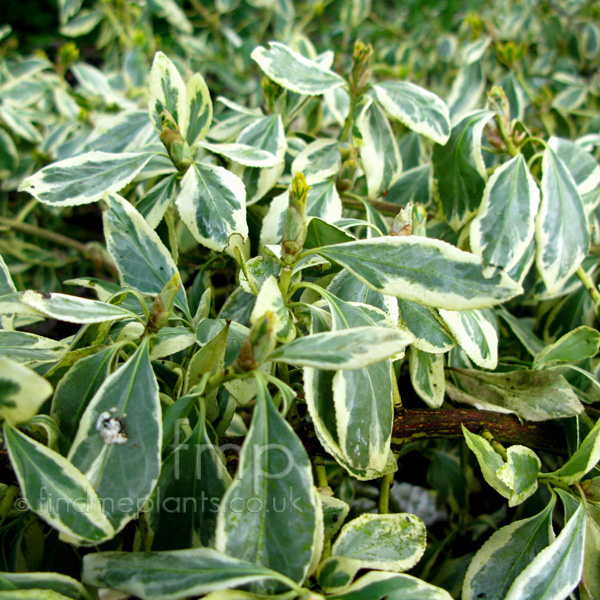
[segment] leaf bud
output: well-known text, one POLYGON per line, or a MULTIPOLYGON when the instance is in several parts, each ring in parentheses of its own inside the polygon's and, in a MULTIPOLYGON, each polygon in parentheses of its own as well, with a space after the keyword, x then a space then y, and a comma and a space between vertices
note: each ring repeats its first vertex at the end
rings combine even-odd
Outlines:
POLYGON ((271 112, 274 112, 276 102, 283 92, 283 88, 277 83, 266 76, 264 76, 261 81, 261 85, 266 101, 267 106, 271 112))
POLYGON ((161 292, 156 297, 151 307, 148 321, 144 335, 148 333, 156 333, 167 324, 171 314, 174 303, 181 286, 179 273, 176 273, 166 284, 161 292))
POLYGON ((173 163, 180 172, 184 172, 193 162, 193 157, 188 144, 182 136, 178 126, 170 112, 164 109, 160 116, 162 124, 162 129, 160 137, 173 163))
POLYGON ((353 60, 351 72, 351 87, 355 96, 361 96, 367 87, 370 74, 370 62, 373 55, 373 49, 370 43, 365 45, 361 40, 356 40, 353 52, 353 60))
POLYGON ((276 325, 276 321, 275 314, 271 311, 267 311, 253 323, 248 337, 243 344, 239 354, 233 364, 233 368, 237 371, 246 372, 254 370, 260 367, 268 358, 275 348, 277 342, 275 329, 276 325))
POLYGON ((310 189, 303 174, 298 171, 292 181, 289 192, 289 202, 288 209, 284 217, 282 240, 282 257, 285 264, 293 264, 298 254, 302 251, 307 232, 306 206, 307 200, 307 194, 310 189))

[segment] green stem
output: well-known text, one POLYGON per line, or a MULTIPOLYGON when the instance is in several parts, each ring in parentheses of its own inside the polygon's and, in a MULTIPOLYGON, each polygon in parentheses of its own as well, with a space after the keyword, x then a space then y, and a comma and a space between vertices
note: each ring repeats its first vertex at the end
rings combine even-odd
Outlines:
POLYGON ((577 275, 586 290, 594 302, 596 308, 596 312, 600 314, 599 308, 600 304, 600 292, 593 281, 590 277, 585 271, 581 265, 580 265, 576 272, 577 275))
POLYGON ((379 494, 378 510, 379 514, 389 514, 389 503, 390 489, 393 484, 394 480, 394 474, 392 473, 383 476, 381 480, 380 495, 379 494))
POLYGON ((254 280, 251 276, 248 270, 246 262, 240 249, 238 246, 235 246, 234 251, 236 260, 243 273, 252 292, 257 297, 259 293, 259 290, 256 286, 254 280))
POLYGON ((10 485, 7 489, 0 505, 0 524, 2 524, 8 515, 19 493, 19 487, 14 485, 10 485))
POLYGON ((232 366, 230 366, 220 371, 211 377, 209 379, 206 386, 204 393, 215 389, 219 387, 224 383, 232 379, 237 375, 239 375, 232 366))
POLYGON ((496 115, 496 121, 500 135, 507 148, 509 153, 513 158, 519 154, 519 150, 516 147, 512 138, 508 133, 503 119, 500 115, 496 115))
POLYGON ((292 276, 292 266, 284 266, 281 272, 281 275, 279 281, 279 288, 282 294, 283 298, 287 301, 289 295, 292 276))
MULTIPOLYGON (((396 216, 402 207, 401 205, 391 202, 376 200, 367 200, 368 203, 381 213, 388 216, 396 216)), ((345 192, 341 194, 343 206, 350 209, 366 212, 364 201, 361 197, 349 192, 345 192)))
POLYGON ((317 487, 325 488, 329 486, 327 478, 326 470, 324 464, 324 459, 321 454, 317 454, 313 459, 313 464, 315 472, 317 487))
POLYGON ((85 244, 49 230, 40 228, 18 220, 0 217, 0 226, 5 226, 17 231, 47 240, 55 244, 76 250, 86 258, 94 262, 100 262, 104 268, 112 274, 117 274, 116 268, 112 261, 99 252, 85 244))
POLYGON ((352 94, 352 91, 350 91, 350 102, 349 111, 344 124, 339 140, 340 142, 344 142, 348 141, 349 135, 352 129, 353 122, 354 112, 356 105, 358 99, 352 94))

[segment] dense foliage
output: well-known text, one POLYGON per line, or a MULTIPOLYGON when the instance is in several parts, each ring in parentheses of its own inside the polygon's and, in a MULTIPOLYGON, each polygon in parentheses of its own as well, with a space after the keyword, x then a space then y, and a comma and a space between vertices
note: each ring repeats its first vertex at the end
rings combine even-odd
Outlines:
POLYGON ((392 14, 384 3, 271 0, 188 0, 58 0, 60 34, 50 34, 46 52, 19 53, 19 31, 0 29, 0 415, 2 422, 0 533, 3 544, 0 597, 89 600, 105 588, 147 599, 329 598, 338 600, 563 599, 600 600, 600 450, 598 292, 600 197, 600 34, 598 6, 583 1, 491 2, 476 11, 467 3, 405 2, 392 14))

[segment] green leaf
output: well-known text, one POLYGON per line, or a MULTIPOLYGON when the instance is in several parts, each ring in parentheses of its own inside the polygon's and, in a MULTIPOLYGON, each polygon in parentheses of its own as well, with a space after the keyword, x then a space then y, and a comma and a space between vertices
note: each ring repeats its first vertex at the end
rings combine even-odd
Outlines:
POLYGON ((495 170, 486 185, 479 210, 470 227, 470 240, 472 252, 482 258, 487 272, 491 274, 498 268, 508 271, 514 267, 526 252, 534 236, 535 217, 539 204, 539 190, 528 169, 523 155, 520 154, 495 170))
POLYGON ((446 591, 409 575, 373 571, 363 576, 342 592, 328 597, 329 600, 405 600, 409 598, 413 600, 452 600, 450 594, 446 591))
POLYGON ((361 562, 341 556, 330 556, 320 563, 317 575, 319 585, 327 595, 342 591, 349 586, 352 581, 361 567, 361 562))
POLYGON ((7 357, 13 360, 23 363, 33 363, 50 362, 58 360, 66 353, 67 347, 64 343, 33 334, 19 331, 0 330, 0 357, 7 357))
POLYGON ((536 492, 538 485, 537 477, 541 467, 541 463, 537 455, 530 449, 526 447, 518 445, 514 445, 507 449, 507 453, 508 461, 498 470, 497 475, 511 490, 511 495, 509 499, 509 506, 515 506, 521 503, 536 492))
POLYGON ((359 149, 363 170, 366 177, 369 197, 374 198, 383 192, 387 192, 399 177, 402 171, 402 162, 395 135, 387 118, 383 112, 375 102, 370 101, 361 112, 357 120, 357 125, 363 142, 359 149))
POLYGON ((320 95, 329 90, 346 85, 345 80, 334 72, 305 57, 279 42, 269 42, 269 49, 259 46, 253 50, 251 57, 270 78, 283 87, 297 93, 307 95, 320 95))
POLYGON ((433 174, 437 191, 446 220, 454 230, 458 230, 478 211, 484 190, 486 177, 485 167, 481 153, 481 138, 484 127, 493 116, 493 112, 481 110, 466 116, 452 128, 451 136, 445 146, 435 145, 432 156, 433 174))
POLYGON ((86 555, 83 560, 82 581, 88 585, 122 591, 151 600, 177 600, 192 596, 204 595, 209 592, 269 580, 281 581, 289 586, 291 582, 282 575, 267 568, 230 557, 208 548, 155 552, 100 552, 86 555))
POLYGON ((193 547, 198 545, 211 546, 214 536, 219 504, 231 479, 225 467, 222 456, 209 438, 204 418, 200 418, 193 431, 187 439, 175 448, 163 463, 156 493, 152 499, 154 508, 151 514, 151 523, 154 534, 152 549, 157 550, 168 550, 193 547))
POLYGON ((96 490, 102 501, 107 515, 117 531, 123 528, 127 522, 138 515, 157 482, 161 463, 160 456, 162 437, 158 386, 149 357, 149 340, 145 338, 130 359, 105 380, 89 403, 80 421, 79 427, 68 457, 85 475, 96 490))
MULTIPOLYGON (((103 216, 107 249, 115 261, 123 282, 146 294, 157 295, 178 271, 173 258, 157 234, 130 203, 120 196, 114 194, 107 197, 108 209, 103 216)), ((183 286, 177 294, 176 305, 189 315, 189 309, 183 286)))
POLYGON ((400 313, 399 324, 400 328, 408 331, 415 336, 415 340, 412 345, 420 351, 430 353, 444 353, 456 346, 456 342, 447 329, 439 316, 439 313, 434 309, 416 302, 398 299, 398 304, 400 313))
POLYGON ((52 387, 50 383, 31 369, 7 357, 0 357, 0 415, 6 423, 13 426, 20 422, 26 421, 34 416, 48 397, 52 394, 52 387))
POLYGON ((597 506, 588 505, 588 511, 584 565, 581 583, 580 584, 580 596, 582 600, 594 600, 600 596, 600 579, 598 576, 598 566, 600 563, 600 508, 597 506))
POLYGON ((382 514, 377 515, 366 513, 344 525, 331 550, 333 556, 340 556, 360 562, 362 568, 374 569, 397 572, 403 572, 413 567, 420 559, 425 551, 426 543, 426 528, 420 518, 410 513, 382 514))
POLYGON ((413 339, 406 334, 396 330, 372 326, 362 326, 333 332, 325 332, 299 338, 278 348, 270 355, 269 360, 328 370, 356 369, 380 362, 402 351, 413 339))
POLYGON ((536 240, 537 244, 536 264, 549 293, 558 292, 580 265, 588 251, 590 240, 588 223, 582 200, 573 177, 564 163, 549 146, 544 152, 542 164, 542 199, 536 222, 536 240))
POLYGON ((465 352, 478 366, 488 369, 495 369, 498 361, 498 335, 494 326, 486 316, 486 312, 477 310, 449 311, 441 309, 438 313, 458 343, 465 352))
POLYGON ((188 106, 188 125, 185 134, 186 141, 191 146, 206 137, 212 121, 213 109, 209 91, 204 79, 200 73, 195 73, 188 81, 186 87, 186 102, 188 106))
POLYGON ((586 524, 586 513, 584 505, 580 504, 554 542, 539 553, 521 572, 516 578, 505 596, 505 600, 564 600, 577 586, 581 578, 583 567, 586 524))
POLYGON ((324 542, 325 544, 332 539, 342 526, 350 510, 350 506, 344 501, 321 492, 320 496, 322 504, 324 529, 324 542))
POLYGON ((167 109, 182 133, 187 131, 189 120, 189 106, 186 93, 186 87, 180 74, 173 62, 163 52, 157 52, 154 57, 149 79, 149 85, 148 108, 150 119, 158 132, 162 131, 161 113, 167 109))
POLYGON ((75 436, 80 419, 89 402, 109 374, 117 352, 122 348, 122 344, 115 344, 92 355, 79 359, 59 382, 53 397, 50 413, 53 418, 57 420, 60 430, 68 440, 72 440, 75 436))
POLYGON ((368 286, 383 293, 437 308, 456 310, 488 307, 508 300, 522 292, 521 286, 501 272, 490 278, 483 278, 480 259, 443 241, 415 236, 399 237, 385 236, 378 238, 361 240, 314 249, 310 253, 317 253, 345 267, 368 286))
POLYGON ((522 418, 529 421, 541 421, 574 416, 583 411, 583 407, 564 376, 554 371, 546 370, 520 370, 503 373, 489 373, 481 371, 462 369, 455 369, 459 382, 466 392, 488 404, 487 410, 492 410, 492 406, 496 406, 500 409, 515 412, 522 418))
POLYGON ((546 346, 539 352, 535 355, 533 367, 537 369, 545 366, 563 363, 575 363, 585 359, 594 357, 598 352, 600 348, 600 332, 587 326, 581 326, 564 335, 554 343, 546 346))
POLYGON ((27 290, 21 297, 22 302, 51 318, 67 322, 84 324, 91 323, 98 323, 106 321, 115 321, 125 319, 137 319, 136 315, 130 311, 119 306, 89 299, 57 293, 43 293, 27 290))
POLYGON ((99 151, 94 151, 48 165, 24 180, 19 186, 19 190, 29 193, 41 202, 54 206, 73 206, 94 202, 102 198, 104 194, 117 192, 133 180, 155 154, 146 152, 113 154, 99 151))
MULTIPOLYGON (((261 374, 255 374, 259 388, 256 407, 250 428, 241 451, 238 472, 222 501, 217 523, 216 548, 230 556, 250 561, 255 564, 273 568, 298 583, 303 583, 311 567, 320 555, 322 542, 322 513, 321 502, 313 484, 311 464, 305 449, 293 429, 275 408, 261 374)), ((274 589, 261 586, 256 589, 274 589)))
POLYGON ((176 199, 176 203, 182 220, 198 242, 213 250, 233 252, 233 246, 248 238, 248 226, 246 220, 246 194, 244 185, 238 177, 224 168, 206 164, 196 164, 189 168, 181 182, 181 189, 176 199), (232 240, 232 235, 242 239, 232 240))
POLYGON ((312 217, 308 223, 306 239, 304 245, 304 249, 317 248, 321 248, 327 246, 343 243, 356 240, 355 238, 344 230, 330 223, 323 219, 316 217, 312 217))
POLYGON ((101 501, 91 484, 80 471, 66 459, 60 455, 9 426, 4 425, 4 440, 24 498, 30 509, 55 528, 79 544, 94 544, 113 537, 115 532, 110 522, 102 509, 101 501))
POLYGON ((34 572, 24 573, 10 573, 6 572, 0 574, 0 590, 4 591, 13 590, 26 590, 35 589, 39 591, 46 590, 50 590, 62 595, 73 600, 90 600, 90 596, 82 584, 68 576, 62 574, 49 572, 39 573, 34 572))
POLYGON ((475 455, 479 464, 485 481, 501 495, 506 498, 510 498, 511 494, 511 488, 498 476, 498 472, 505 464, 501 456, 495 451, 490 443, 483 437, 472 433, 461 424, 462 431, 468 446, 475 455))
POLYGON ((439 354, 433 354, 421 351, 413 345, 409 349, 409 369, 411 382, 416 393, 430 408, 438 408, 443 404, 445 391, 444 357, 439 354))
POLYGON ((475 600, 483 598, 487 600, 504 600, 508 590, 516 578, 533 560, 540 552, 552 542, 554 535, 552 529, 552 515, 557 496, 553 494, 549 504, 538 514, 532 517, 514 522, 496 531, 477 552, 470 564, 465 577, 462 590, 462 600, 475 600))
POLYGON ((543 475, 545 476, 558 479, 570 486, 576 483, 596 465, 600 459, 600 419, 599 419, 578 448, 565 464, 556 471, 543 475))
POLYGON ((431 139, 439 144, 446 144, 450 135, 450 118, 447 106, 438 96, 412 83, 406 82, 382 82, 373 86, 377 99, 390 115, 401 122, 409 128, 431 139))

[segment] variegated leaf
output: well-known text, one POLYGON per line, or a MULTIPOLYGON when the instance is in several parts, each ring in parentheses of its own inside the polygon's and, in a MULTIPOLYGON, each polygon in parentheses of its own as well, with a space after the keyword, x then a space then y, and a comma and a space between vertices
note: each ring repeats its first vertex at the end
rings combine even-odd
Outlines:
POLYGON ((388 113, 414 131, 432 139, 439 144, 446 144, 450 135, 450 118, 447 106, 438 96, 410 82, 382 82, 373 86, 377 99, 388 113))
POLYGON ((24 180, 19 187, 20 191, 28 192, 39 201, 52 206, 71 206, 85 204, 97 201, 107 193, 118 192, 136 177, 153 156, 153 153, 142 152, 116 154, 94 151, 48 165, 24 180))
POLYGON ((291 168, 292 173, 301 172, 305 177, 308 183, 311 185, 321 182, 337 174, 341 165, 341 158, 338 140, 324 139, 318 139, 311 143, 295 158, 291 168))
POLYGON ((507 448, 507 460, 496 473, 499 479, 505 483, 511 490, 511 494, 509 498, 509 506, 516 506, 524 501, 536 492, 538 487, 538 482, 537 478, 541 467, 541 462, 537 455, 531 449, 524 446, 514 445, 507 448))
POLYGON ((0 357, 4 356, 21 363, 38 363, 55 361, 61 358, 67 351, 67 345, 61 342, 26 332, 18 331, 0 330, 0 357))
POLYGON ((481 152, 481 138, 484 127, 493 116, 491 111, 482 110, 467 115, 453 127, 450 137, 445 146, 435 145, 432 156, 433 172, 437 193, 447 222, 456 230, 463 226, 479 209, 486 181, 486 171, 481 152))
POLYGON ((127 319, 137 319, 136 315, 130 311, 119 306, 89 299, 57 293, 48 293, 44 294, 30 290, 26 290, 21 297, 22 302, 49 317, 59 320, 74 323, 97 323, 105 321, 113 321, 127 319))
MULTIPOLYGON (((103 215, 105 237, 108 250, 116 264, 123 282, 147 294, 158 295, 178 271, 172 256, 157 234, 131 204, 120 196, 114 194, 107 197, 108 209, 103 215)), ((176 305, 186 313, 190 313, 184 289, 182 287, 177 294, 176 305)))
POLYGON ((426 527, 418 516, 408 513, 382 514, 377 515, 366 513, 345 524, 331 549, 332 556, 340 556, 360 562, 361 567, 365 568, 396 572, 403 572, 413 567, 420 559, 425 551, 426 543, 426 527))
POLYGON ((243 182, 234 174, 221 167, 205 164, 196 164, 189 168, 182 180, 181 187, 176 203, 183 221, 198 242, 213 250, 233 252, 233 247, 246 239, 248 235, 248 226, 246 220, 246 193, 243 182), (231 239, 235 235, 238 239, 231 239))
POLYGON ((475 364, 485 369, 495 369, 498 361, 498 334, 493 324, 486 316, 486 312, 477 310, 451 311, 440 309, 440 316, 458 343, 475 364))
POLYGON ((564 163, 549 146, 544 153, 542 164, 542 200, 536 223, 536 239, 537 243, 536 264, 549 293, 559 291, 581 264, 587 253, 590 241, 588 223, 583 203, 574 179, 564 163))
POLYGON ((433 354, 419 350, 414 346, 409 347, 409 370, 412 384, 415 391, 420 398, 431 408, 438 408, 443 404, 445 391, 444 357, 440 354, 433 354))
POLYGON ((84 557, 82 579, 84 583, 100 588, 109 588, 140 596, 148 600, 176 600, 205 594, 212 591, 271 580, 282 582, 290 587, 295 587, 284 575, 267 568, 230 557, 209 548, 190 549, 159 552, 99 552, 91 553, 84 557))
POLYGON ((329 90, 346 85, 345 80, 329 69, 305 57, 279 42, 269 42, 269 49, 259 46, 253 50, 251 57, 271 79, 283 87, 297 93, 307 95, 320 95, 329 90))
POLYGON ((532 560, 546 547, 552 542, 554 536, 552 528, 552 516, 557 496, 553 494, 549 503, 540 513, 532 517, 514 522, 498 530, 486 541, 473 558, 466 573, 462 590, 462 600, 475 600, 482 598, 489 600, 504 600, 507 592, 515 579, 532 560))
POLYGON ((456 310, 488 307, 508 300, 522 292, 521 286, 501 272, 487 279, 482 276, 480 259, 443 241, 415 236, 400 237, 387 236, 378 238, 349 242, 310 250, 340 264, 345 267, 368 286, 383 293, 430 306, 456 310))
POLYGON ((157 481, 161 462, 162 425, 157 381, 149 357, 149 339, 145 338, 130 359, 104 381, 88 405, 80 420, 79 427, 68 456, 69 460, 83 472, 100 497, 107 515, 117 532, 141 512, 157 481))
MULTIPOLYGON (((321 554, 322 534, 322 513, 321 502, 313 482, 311 466, 307 453, 295 432, 275 407, 267 390, 266 382, 261 375, 257 375, 259 390, 255 412, 241 452, 237 476, 223 497, 217 521, 216 548, 228 555, 269 568, 274 568, 300 585, 309 574, 309 569, 321 554), (277 500, 282 499, 287 505, 284 511, 275 510, 277 500)), ((272 591, 273 587, 264 583, 255 589, 272 591)))
POLYGON ((13 468, 17 476, 23 496, 28 506, 44 520, 78 544, 94 544, 112 538, 116 532, 102 509, 102 503, 92 485, 80 471, 61 455, 5 424, 3 435, 13 468))
POLYGON ((50 383, 33 370, 9 358, 0 357, 0 414, 5 422, 10 425, 14 425, 32 418, 38 411, 44 402, 52 393, 52 387, 50 383))
POLYGON ((163 52, 157 52, 154 57, 149 79, 149 87, 148 110, 151 121, 158 132, 162 132, 162 124, 161 115, 164 109, 169 112, 182 133, 187 132, 189 117, 189 108, 186 91, 186 86, 178 70, 171 60, 163 52))
POLYGON ((271 311, 275 317, 275 334, 278 341, 284 344, 293 340, 296 336, 296 330, 289 311, 285 305, 284 299, 278 285, 277 279, 271 274, 263 284, 257 297, 250 319, 252 323, 264 315, 266 311, 271 311))
POLYGON ((482 258, 485 265, 484 274, 491 274, 498 268, 510 271, 519 261, 526 252, 534 236, 535 220, 539 204, 539 190, 533 178, 530 174, 523 156, 519 154, 496 170, 487 182, 479 210, 470 227, 470 240, 472 252, 482 258))
POLYGON ((190 146, 205 138, 211 125, 213 110, 209 91, 204 79, 200 73, 195 73, 189 80, 186 85, 186 102, 188 106, 188 124, 185 133, 186 140, 190 146))
POLYGON ((278 348, 268 358, 273 361, 313 367, 326 370, 356 369, 379 362, 402 351, 412 340, 412 336, 408 337, 405 333, 382 327, 364 326, 350 329, 321 333, 299 338, 278 348))
POLYGON ((402 171, 402 162, 395 135, 386 116, 375 102, 371 101, 363 109, 358 117, 357 124, 363 142, 359 149, 363 170, 366 177, 369 197, 374 198, 383 192, 387 192, 399 177, 402 171))
POLYGON ((584 504, 580 503, 578 507, 556 539, 533 559, 514 580, 506 595, 504 600, 564 600, 578 585, 582 575, 584 558, 586 523, 586 512, 584 504))
POLYGON ((413 346, 423 352, 432 353, 444 353, 453 348, 457 343, 445 326, 438 313, 435 309, 418 303, 406 300, 398 299, 399 317, 399 327, 410 332, 415 338, 413 346))

